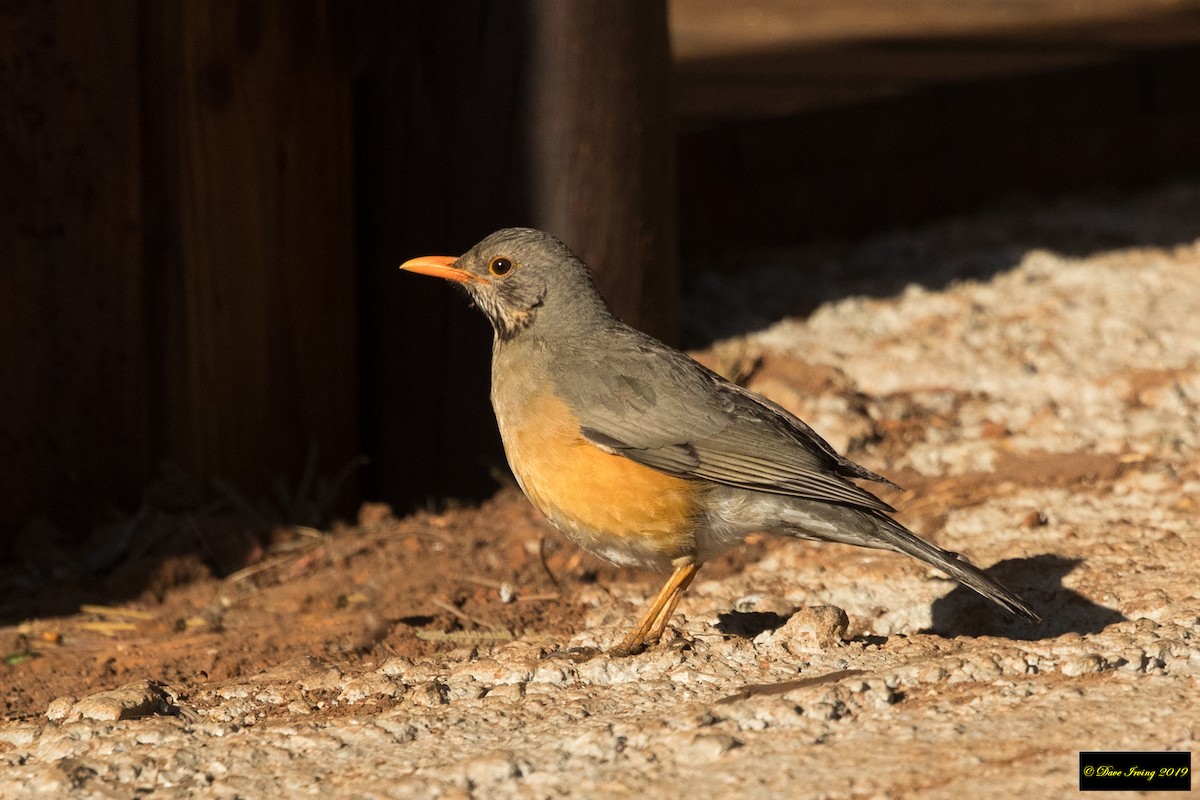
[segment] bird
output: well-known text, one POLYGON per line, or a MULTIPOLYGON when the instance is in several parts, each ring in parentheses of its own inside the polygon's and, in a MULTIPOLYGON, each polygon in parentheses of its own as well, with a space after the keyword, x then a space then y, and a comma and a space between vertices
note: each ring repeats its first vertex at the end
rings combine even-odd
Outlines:
POLYGON ((631 656, 659 643, 680 599, 702 565, 757 532, 895 551, 933 566, 1011 613, 1036 623, 1041 617, 1022 599, 959 555, 923 540, 892 517, 895 509, 856 481, 899 486, 841 455, 806 423, 776 403, 727 380, 681 352, 617 319, 597 289, 588 266, 554 235, 531 228, 507 228, 492 233, 461 256, 424 256, 405 261, 400 269, 447 280, 463 289, 492 325, 491 400, 509 467, 526 497, 560 532, 589 552, 618 565, 671 573, 625 639, 608 651, 613 656, 631 656))

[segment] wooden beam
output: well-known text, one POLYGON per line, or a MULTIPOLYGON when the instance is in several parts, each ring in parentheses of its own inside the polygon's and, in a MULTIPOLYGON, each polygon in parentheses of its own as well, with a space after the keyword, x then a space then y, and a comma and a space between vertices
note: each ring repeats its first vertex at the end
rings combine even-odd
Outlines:
POLYGON ((163 372, 155 387, 155 430, 165 450, 201 477, 220 476, 250 494, 263 493, 279 478, 295 483, 311 447, 319 449, 319 474, 331 476, 357 455, 357 384, 350 77, 334 46, 335 37, 324 0, 277 3, 213 3, 191 0, 175 3, 146 2, 145 48, 148 240, 148 265, 155 281, 156 313, 152 323, 159 338, 154 355, 163 372))
POLYGON ((70 528, 100 516, 106 507, 128 508, 136 503, 154 465, 149 446, 143 341, 143 295, 137 95, 137 12, 131 4, 50 0, 46 2, 7 4, 0 11, 0 202, 0 460, 0 531, 24 524, 34 515, 45 515, 70 528))
POLYGON ((535 0, 531 3, 529 63, 527 74, 529 105, 527 129, 533 222, 565 240, 594 268, 598 286, 618 314, 630 323, 672 342, 679 334, 679 277, 675 207, 675 128, 670 83, 671 66, 666 3, 641 0, 535 0))

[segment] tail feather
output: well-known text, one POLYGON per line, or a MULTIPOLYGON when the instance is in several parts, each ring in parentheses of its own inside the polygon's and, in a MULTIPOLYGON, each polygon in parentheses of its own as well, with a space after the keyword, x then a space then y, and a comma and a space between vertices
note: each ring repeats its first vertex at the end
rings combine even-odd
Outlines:
POLYGON ((875 512, 876 532, 886 547, 907 554, 936 568, 1010 612, 1033 622, 1041 622, 1041 617, 1024 600, 977 568, 960 555, 943 549, 923 540, 889 517, 875 512))
POLYGON ((1041 618, 1024 600, 960 556, 923 540, 882 511, 872 508, 800 498, 789 498, 729 489, 724 503, 715 504, 723 516, 716 516, 717 521, 743 526, 747 529, 764 530, 793 537, 837 542, 863 547, 885 549, 906 554, 938 569, 1008 611, 1032 622, 1040 622, 1041 618))

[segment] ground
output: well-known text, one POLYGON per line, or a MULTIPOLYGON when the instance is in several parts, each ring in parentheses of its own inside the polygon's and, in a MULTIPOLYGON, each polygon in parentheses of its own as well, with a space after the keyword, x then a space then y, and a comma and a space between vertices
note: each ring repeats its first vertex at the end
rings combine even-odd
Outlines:
POLYGON ((679 797, 1060 797, 1077 790, 1080 750, 1195 750, 1200 730, 1200 522, 1200 239, 1200 188, 1182 185, 1143 194, 1001 209, 849 245, 737 256, 741 269, 696 280, 688 307, 694 336, 723 338, 698 356, 797 412, 841 450, 907 488, 885 493, 907 524, 943 546, 964 554, 1027 598, 1046 619, 1036 626, 1014 620, 921 564, 889 553, 760 537, 701 570, 661 646, 633 658, 584 657, 577 648, 614 645, 662 579, 605 566, 566 544, 510 486, 480 506, 405 516, 368 503, 351 526, 263 529, 265 515, 231 492, 204 507, 183 478, 167 475, 138 515, 99 529, 86 550, 74 552, 47 523, 32 523, 17 543, 18 565, 4 573, 3 684, 0 796, 250 797, 322 795, 368 797, 679 797), (87 600, 124 595, 131 601, 86 607, 87 600))

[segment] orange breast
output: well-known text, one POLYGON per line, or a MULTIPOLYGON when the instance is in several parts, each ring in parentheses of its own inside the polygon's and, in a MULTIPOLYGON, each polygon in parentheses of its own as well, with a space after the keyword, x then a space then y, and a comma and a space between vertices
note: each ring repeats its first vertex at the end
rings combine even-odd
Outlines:
POLYGON ((604 452, 584 439, 579 432, 579 423, 564 402, 548 394, 540 394, 514 408, 496 407, 497 416, 509 463, 526 495, 559 529, 589 551, 617 563, 655 569, 670 569, 672 559, 695 553, 694 529, 701 483, 670 476, 617 455, 604 452))

